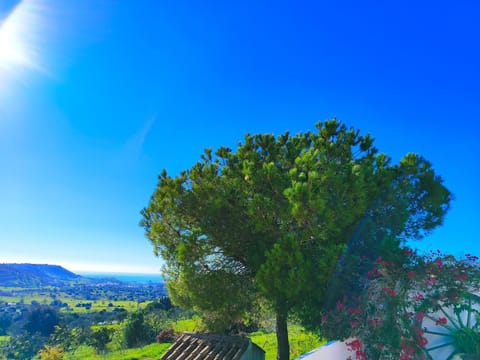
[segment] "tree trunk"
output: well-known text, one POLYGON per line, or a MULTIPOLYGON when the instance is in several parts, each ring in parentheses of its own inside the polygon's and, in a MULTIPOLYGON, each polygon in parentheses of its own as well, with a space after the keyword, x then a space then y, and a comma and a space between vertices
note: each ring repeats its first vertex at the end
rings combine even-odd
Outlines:
POLYGON ((290 351, 289 344, 287 322, 287 313, 281 310, 277 310, 276 315, 276 326, 277 348, 277 360, 289 360, 289 355, 290 351))

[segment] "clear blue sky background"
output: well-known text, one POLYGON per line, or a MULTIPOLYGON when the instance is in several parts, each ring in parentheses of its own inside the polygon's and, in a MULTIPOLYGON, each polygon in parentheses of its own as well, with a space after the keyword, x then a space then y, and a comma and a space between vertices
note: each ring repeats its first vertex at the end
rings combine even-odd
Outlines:
POLYGON ((0 59, 0 262, 29 262, 58 263, 75 270, 156 272, 161 266, 139 226, 141 208, 147 204, 160 171, 165 167, 172 175, 194 164, 205 147, 235 146, 245 133, 313 130, 315 122, 333 117, 374 135, 377 147, 397 160, 408 152, 417 152, 430 160, 456 198, 442 228, 418 245, 459 255, 469 252, 480 256, 479 134, 480 128, 480 10, 476 1, 305 1, 301 2, 221 1, 108 1, 2 0, 0 4, 1 34, 9 21, 9 37, 13 30, 31 60, 21 63, 0 59))

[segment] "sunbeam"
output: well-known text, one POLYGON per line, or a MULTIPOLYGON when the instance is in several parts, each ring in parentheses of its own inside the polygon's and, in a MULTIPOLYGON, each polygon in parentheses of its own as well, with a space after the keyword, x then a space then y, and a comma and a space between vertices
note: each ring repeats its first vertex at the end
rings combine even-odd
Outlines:
POLYGON ((10 80, 18 80, 19 74, 26 70, 45 73, 46 70, 42 62, 41 53, 42 46, 45 34, 45 25, 42 19, 46 7, 43 0, 23 0, 18 3, 7 16, 0 25, 0 91, 7 87, 12 85, 10 80))

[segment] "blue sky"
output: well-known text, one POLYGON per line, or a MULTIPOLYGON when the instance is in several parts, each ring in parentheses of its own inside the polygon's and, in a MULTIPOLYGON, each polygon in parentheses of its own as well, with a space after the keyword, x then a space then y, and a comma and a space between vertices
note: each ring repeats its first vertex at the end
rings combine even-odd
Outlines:
POLYGON ((479 6, 475 1, 452 2, 306 1, 302 2, 216 1, 107 1, 1 0, 0 13, 0 262, 36 262, 61 264, 72 270, 143 272, 157 272, 161 266, 139 226, 140 211, 147 203, 163 167, 173 174, 194 164, 205 147, 234 146, 247 133, 313 130, 315 122, 333 117, 373 135, 379 149, 397 160, 408 152, 417 152, 430 160, 456 198, 442 228, 418 245, 424 249, 439 249, 459 256, 467 252, 480 255, 479 220, 480 89, 479 6))

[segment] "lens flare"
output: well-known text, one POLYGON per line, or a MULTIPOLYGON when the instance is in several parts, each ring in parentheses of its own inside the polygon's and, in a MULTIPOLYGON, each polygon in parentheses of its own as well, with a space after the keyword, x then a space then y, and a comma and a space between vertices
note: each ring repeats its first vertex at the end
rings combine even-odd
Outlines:
MULTIPOLYGON (((45 25, 42 20, 45 9, 43 0, 24 0, 19 2, 0 24, 0 91, 7 86, 7 78, 18 80, 18 75, 25 70, 45 73, 45 69, 42 65, 42 60, 40 56, 42 45, 42 37, 45 36, 45 25)), ((8 87, 13 85, 8 80, 8 87)))
POLYGON ((12 13, 2 25, 0 29, 0 60, 2 65, 9 64, 23 64, 27 65, 30 62, 28 58, 27 52, 22 43, 21 38, 22 23, 17 20, 19 19, 18 12, 21 7, 18 5, 12 13))

